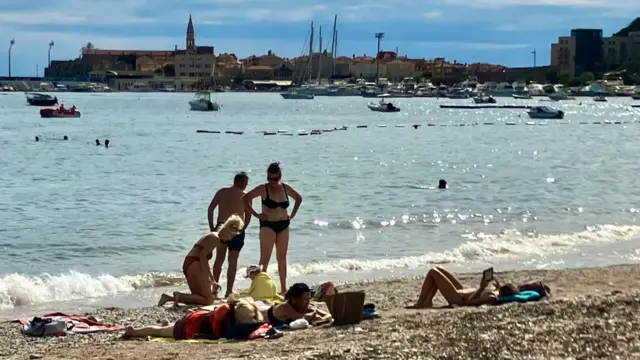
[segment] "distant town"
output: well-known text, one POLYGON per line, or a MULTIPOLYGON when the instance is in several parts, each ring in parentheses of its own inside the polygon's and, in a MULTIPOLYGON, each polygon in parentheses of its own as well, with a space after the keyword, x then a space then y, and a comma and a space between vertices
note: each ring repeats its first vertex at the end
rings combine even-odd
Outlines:
POLYGON ((532 67, 511 68, 498 64, 476 63, 462 63, 441 58, 429 59, 410 58, 395 51, 380 50, 380 42, 385 35, 378 32, 378 51, 373 51, 373 55, 355 54, 348 56, 333 56, 337 49, 337 33, 335 29, 331 37, 331 46, 314 41, 312 29, 308 55, 292 58, 280 57, 273 51, 240 59, 233 53, 215 54, 214 47, 196 45, 195 27, 191 15, 188 20, 184 49, 154 50, 102 49, 91 43, 84 45, 80 58, 69 60, 50 60, 42 78, 0 78, 0 90, 29 91, 53 91, 68 87, 76 91, 100 91, 100 87, 115 91, 190 91, 207 89, 276 90, 303 83, 364 82, 384 83, 421 82, 450 86, 472 78, 479 83, 489 82, 504 83, 512 82, 562 84, 566 86, 583 86, 598 80, 616 79, 627 85, 640 84, 640 17, 610 37, 603 37, 602 29, 572 29, 569 36, 559 37, 558 42, 551 45, 550 66, 536 66, 536 51, 532 49, 532 67))

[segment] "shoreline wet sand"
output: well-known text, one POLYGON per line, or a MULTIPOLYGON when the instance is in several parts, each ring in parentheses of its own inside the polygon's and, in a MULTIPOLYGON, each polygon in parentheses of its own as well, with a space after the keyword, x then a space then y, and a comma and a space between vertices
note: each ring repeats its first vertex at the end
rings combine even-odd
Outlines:
MULTIPOLYGON (((362 322, 354 326, 319 328, 285 333, 284 338, 223 344, 157 343, 145 341, 123 341, 119 339, 122 333, 106 334, 73 335, 57 338, 26 338, 15 325, 4 323, 0 325, 0 356, 12 359, 183 359, 206 358, 231 359, 496 359, 550 359, 635 358, 640 356, 640 265, 623 265, 611 267, 556 270, 531 270, 496 273, 500 283, 542 281, 551 287, 552 298, 537 303, 445 309, 409 310, 403 308, 416 300, 423 278, 373 281, 346 285, 340 289, 366 290, 366 301, 375 303, 381 318, 362 322)), ((134 326, 158 324, 164 320, 173 321, 182 316, 182 311, 155 307, 135 309, 100 309, 90 314, 105 321, 134 326)), ((459 276, 465 286, 477 286, 481 274, 464 274, 459 276)), ((444 305, 444 300, 438 295, 435 306, 444 305)))

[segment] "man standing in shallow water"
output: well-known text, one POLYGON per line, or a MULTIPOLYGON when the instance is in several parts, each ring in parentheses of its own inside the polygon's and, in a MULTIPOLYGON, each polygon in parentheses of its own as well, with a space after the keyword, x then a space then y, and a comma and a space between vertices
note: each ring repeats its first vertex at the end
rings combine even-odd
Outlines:
POLYGON ((208 220, 210 231, 214 231, 230 217, 234 214, 244 218, 245 225, 241 233, 228 242, 221 242, 217 249, 212 271, 215 282, 219 282, 223 264, 228 250, 227 288, 225 297, 232 293, 235 278, 237 270, 239 253, 244 246, 245 230, 251 219, 252 215, 250 211, 246 209, 241 199, 248 184, 249 177, 245 172, 241 172, 235 175, 233 186, 219 189, 213 198, 208 208, 208 220), (214 227, 213 220, 213 215, 216 207, 219 207, 217 220, 217 224, 214 227))

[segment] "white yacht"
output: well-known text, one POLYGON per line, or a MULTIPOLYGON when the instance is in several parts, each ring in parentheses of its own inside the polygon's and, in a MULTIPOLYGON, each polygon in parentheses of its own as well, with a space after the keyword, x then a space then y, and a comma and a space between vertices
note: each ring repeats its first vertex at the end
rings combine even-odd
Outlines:
POLYGON ((530 118, 537 119, 562 119, 564 116, 564 111, 558 110, 545 106, 537 106, 532 108, 527 112, 530 118))
POLYGON ((219 104, 211 101, 211 91, 200 91, 195 94, 193 99, 189 103, 191 110, 198 111, 217 111, 221 108, 219 104))
POLYGON ((150 92, 154 91, 148 84, 142 83, 135 83, 127 89, 129 90, 127 91, 134 92, 150 92))
POLYGON ((496 87, 491 90, 491 95, 495 97, 513 97, 511 96, 517 92, 514 88, 513 84, 506 82, 502 82, 498 84, 497 83, 496 87))

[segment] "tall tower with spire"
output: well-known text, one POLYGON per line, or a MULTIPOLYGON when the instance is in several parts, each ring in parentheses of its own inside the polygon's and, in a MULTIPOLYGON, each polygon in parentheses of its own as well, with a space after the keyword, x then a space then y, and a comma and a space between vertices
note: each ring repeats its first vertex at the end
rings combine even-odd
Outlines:
POLYGON ((186 35, 186 50, 194 51, 196 50, 195 41, 195 33, 191 15, 190 14, 189 18, 187 30, 186 35))

